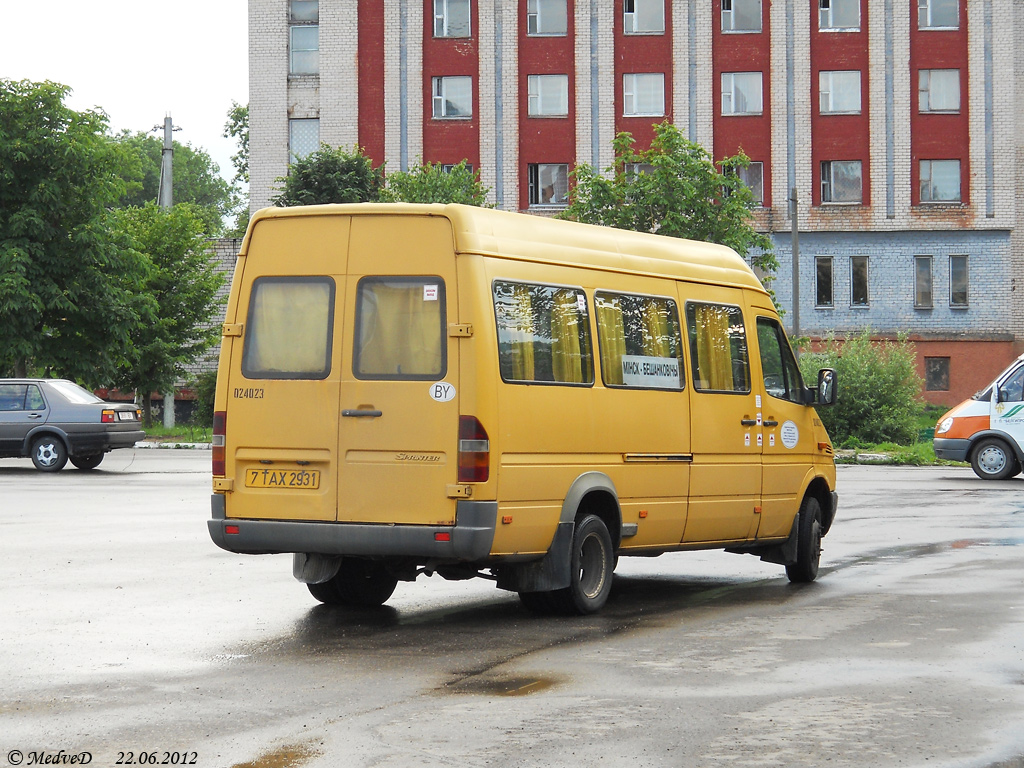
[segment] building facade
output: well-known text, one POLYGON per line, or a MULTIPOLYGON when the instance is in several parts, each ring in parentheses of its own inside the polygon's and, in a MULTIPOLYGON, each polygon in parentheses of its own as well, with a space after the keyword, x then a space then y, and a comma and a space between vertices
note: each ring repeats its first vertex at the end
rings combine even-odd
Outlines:
POLYGON ((783 308, 793 308, 791 195, 795 192, 799 239, 799 330, 801 335, 841 337, 868 328, 882 338, 906 332, 916 342, 927 400, 954 403, 978 389, 1024 347, 1024 237, 1024 121, 1016 117, 1024 67, 1024 3, 1007 0, 483 0, 250 0, 250 188, 253 209, 267 206, 291 161, 320 145, 358 147, 389 170, 405 170, 422 162, 473 165, 499 208, 545 214, 565 206, 571 169, 581 161, 602 169, 611 165, 613 135, 630 130, 641 147, 651 141, 653 123, 669 120, 718 159, 742 150, 753 162, 743 175, 762 205, 755 213, 758 226, 772 235, 782 268, 773 286, 783 308))

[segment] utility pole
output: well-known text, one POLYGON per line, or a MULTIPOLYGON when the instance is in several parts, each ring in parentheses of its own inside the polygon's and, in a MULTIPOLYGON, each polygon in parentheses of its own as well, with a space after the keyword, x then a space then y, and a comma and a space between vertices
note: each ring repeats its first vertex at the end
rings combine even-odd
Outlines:
POLYGON ((793 187, 790 194, 791 214, 792 260, 792 290, 793 294, 792 309, 792 335, 794 339, 799 337, 800 333, 799 308, 800 291, 799 286, 799 262, 798 205, 797 188, 793 187))
MULTIPOLYGON (((173 152, 172 135, 173 131, 181 129, 174 128, 170 114, 167 114, 162 125, 164 137, 161 161, 160 180, 157 203, 160 208, 169 208, 173 207, 173 194, 172 190, 173 174, 173 152)), ((175 394, 173 384, 171 391, 164 394, 163 421, 163 426, 169 429, 175 427, 175 394)), ((153 130, 160 130, 160 126, 156 126, 153 130)))

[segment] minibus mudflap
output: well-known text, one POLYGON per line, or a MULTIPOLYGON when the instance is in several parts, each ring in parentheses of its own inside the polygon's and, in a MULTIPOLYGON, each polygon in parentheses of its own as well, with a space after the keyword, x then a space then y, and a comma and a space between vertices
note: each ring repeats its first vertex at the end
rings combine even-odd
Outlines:
POLYGON ((348 523, 233 519, 226 519, 224 495, 214 494, 212 498, 213 517, 208 523, 211 538, 221 549, 242 554, 261 554, 305 552, 349 556, 411 556, 474 562, 485 559, 489 555, 494 535, 498 502, 459 500, 456 507, 456 524, 451 526, 359 524, 348 523))

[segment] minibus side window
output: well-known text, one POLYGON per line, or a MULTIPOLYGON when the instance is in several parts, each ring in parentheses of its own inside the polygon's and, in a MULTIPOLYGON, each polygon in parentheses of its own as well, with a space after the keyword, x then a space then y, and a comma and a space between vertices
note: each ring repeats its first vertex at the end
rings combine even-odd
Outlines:
POLYGON ((757 317, 758 342, 765 390, 770 396, 798 403, 802 403, 803 382, 795 358, 779 323, 771 318, 757 317))
POLYGON ((751 392, 748 350, 742 310, 737 306, 692 302, 687 302, 685 307, 692 366, 693 387, 698 391, 736 393, 747 393, 751 392))
POLYGON ((603 380, 610 387, 644 388, 681 390, 684 386, 681 334, 676 303, 668 298, 596 292, 595 303, 603 380))
POLYGON ((254 280, 248 312, 242 360, 242 375, 251 379, 325 379, 331 370, 335 284, 330 277, 261 277, 254 280))
POLYGON ((353 371, 356 378, 382 380, 439 380, 446 375, 447 365, 445 341, 446 335, 445 284, 440 277, 364 277, 358 284, 353 371))
POLYGON ((499 353, 499 365, 502 378, 505 382, 589 385, 594 384, 594 370, 586 296, 582 289, 576 288, 505 282, 495 282, 493 286, 499 353))

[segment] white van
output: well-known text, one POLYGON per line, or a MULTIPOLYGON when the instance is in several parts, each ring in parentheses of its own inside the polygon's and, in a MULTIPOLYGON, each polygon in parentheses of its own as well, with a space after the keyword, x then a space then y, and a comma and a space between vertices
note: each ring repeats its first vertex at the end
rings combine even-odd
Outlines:
POLYGON ((934 451, 937 457, 944 460, 969 461, 975 473, 982 479, 1002 480, 1017 476, 1021 471, 1024 457, 1024 354, 1018 358, 988 386, 943 415, 935 429, 934 451))

